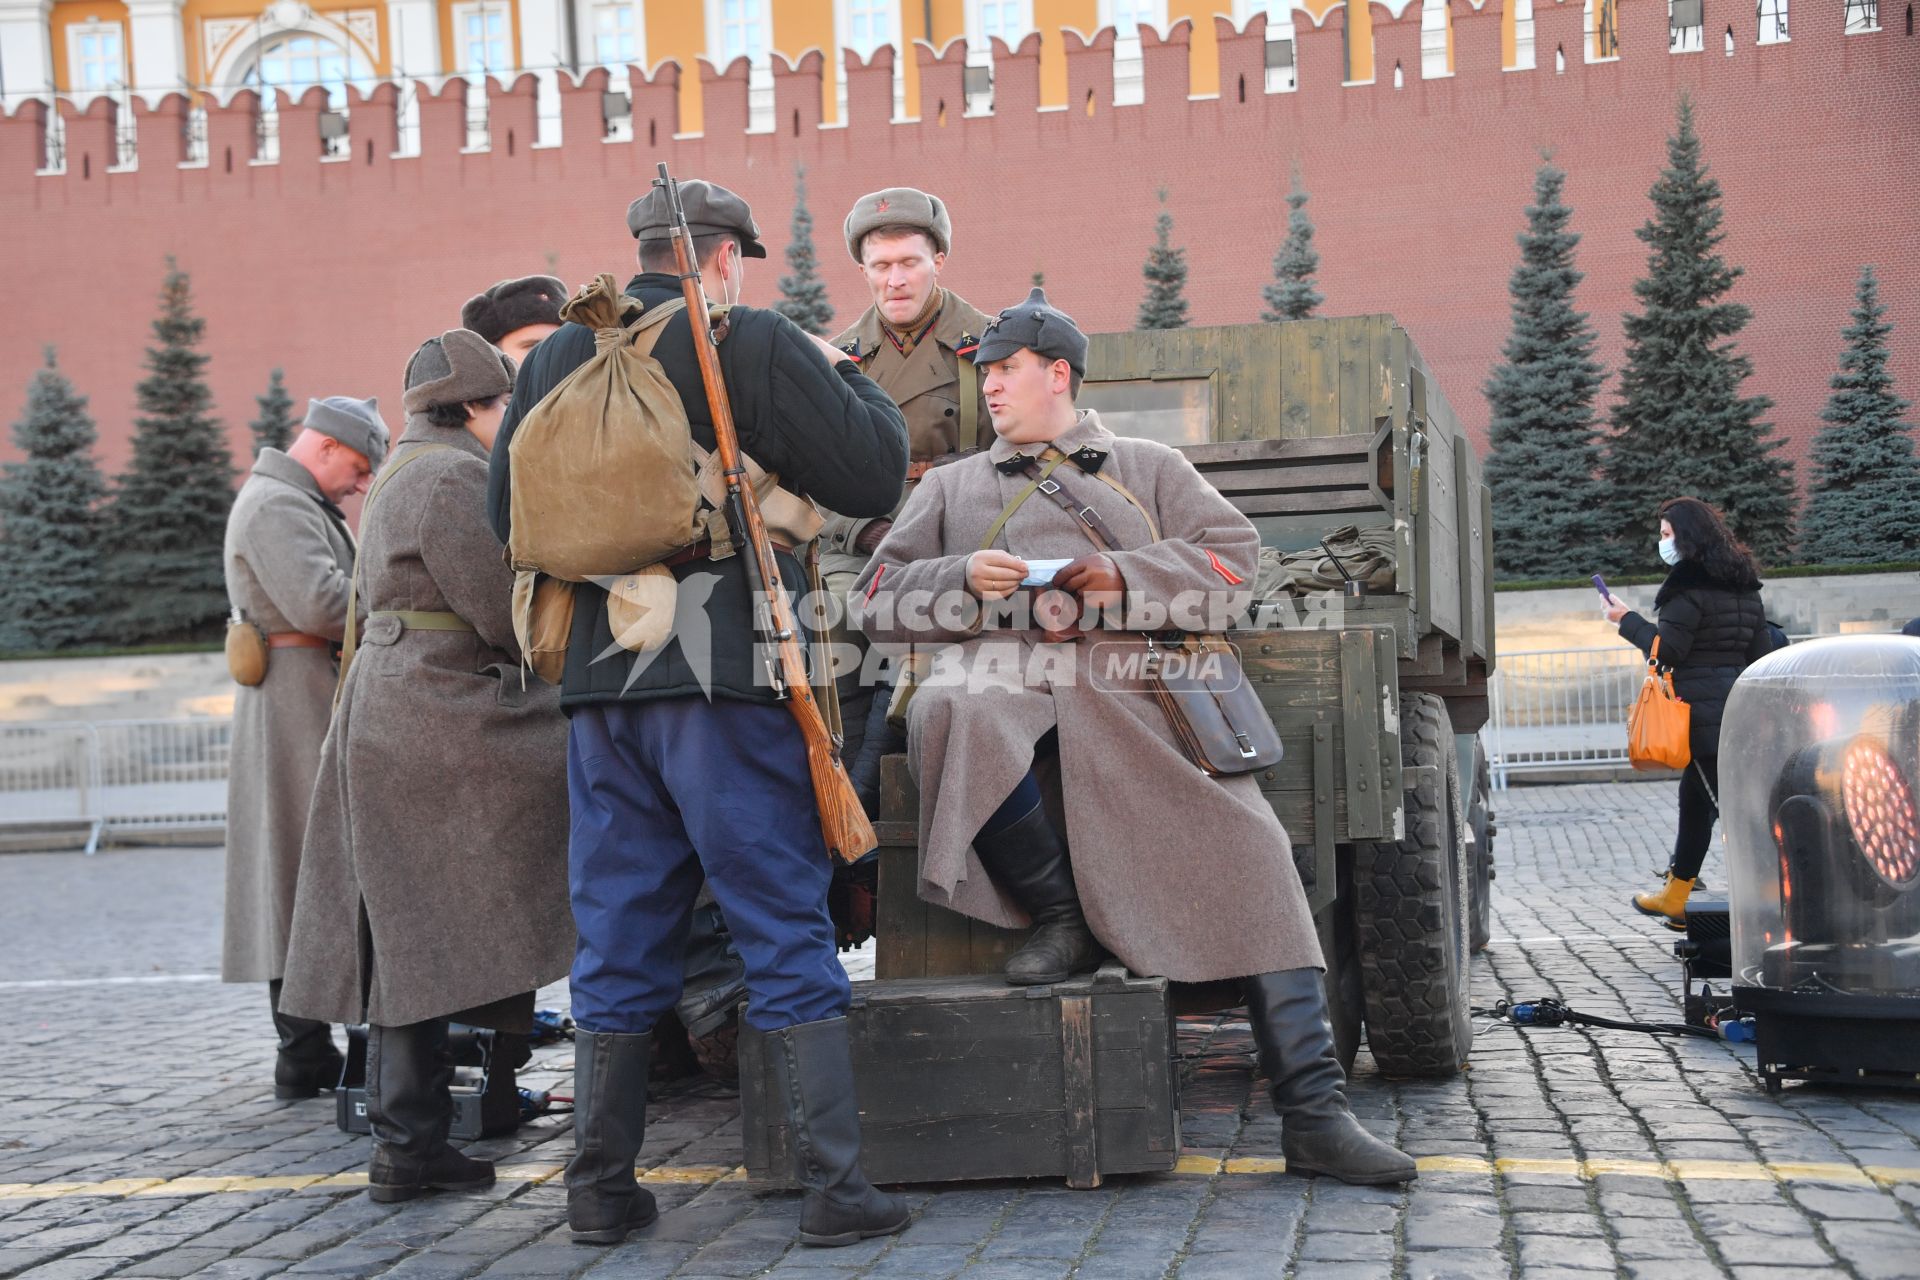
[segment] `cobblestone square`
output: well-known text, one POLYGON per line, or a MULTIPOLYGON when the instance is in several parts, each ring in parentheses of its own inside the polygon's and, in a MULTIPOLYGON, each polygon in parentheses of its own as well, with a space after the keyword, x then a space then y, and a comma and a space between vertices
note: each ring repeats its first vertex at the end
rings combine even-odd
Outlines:
MULTIPOLYGON (((476 1148, 502 1166, 493 1190, 381 1207, 363 1194, 367 1141, 337 1131, 332 1100, 274 1103, 265 991, 217 982, 222 860, 216 848, 0 856, 0 1011, 5 1020, 6 1100, 0 1104, 0 1276, 60 1280, 124 1277, 384 1276, 422 1280, 474 1277, 966 1277, 970 1280, 1365 1278, 1593 1277, 1890 1278, 1920 1275, 1920 1095, 1798 1087, 1767 1097, 1748 1047, 1605 1030, 1515 1029, 1483 1018, 1469 1073, 1446 1082, 1386 1082, 1362 1050, 1352 1089, 1356 1113, 1421 1160, 1421 1177, 1407 1189, 1364 1189, 1292 1177, 1279 1167, 1279 1124, 1256 1085, 1244 1023, 1190 1020, 1182 1030, 1184 1160, 1172 1175, 1118 1178, 1084 1193, 1045 1182, 909 1187, 917 1217, 904 1235, 835 1251, 798 1248, 793 1197, 754 1193, 736 1172, 740 1116, 734 1098, 694 1093, 654 1106, 642 1165, 663 1210, 659 1224, 608 1250, 570 1244, 558 1171, 572 1146, 566 1117, 545 1118, 476 1148)), ((1674 822, 1674 786, 1656 783, 1521 788, 1500 794, 1493 944, 1474 961, 1475 1003, 1545 995, 1608 1017, 1676 1021, 1682 981, 1670 934, 1633 913, 1626 898, 1664 864, 1674 822)), ((571 1092, 571 1046, 540 1048, 522 1083, 571 1092)), ((565 1008, 565 985, 542 993, 542 1006, 565 1008)), ((1725 886, 1717 853, 1704 874, 1725 886)))

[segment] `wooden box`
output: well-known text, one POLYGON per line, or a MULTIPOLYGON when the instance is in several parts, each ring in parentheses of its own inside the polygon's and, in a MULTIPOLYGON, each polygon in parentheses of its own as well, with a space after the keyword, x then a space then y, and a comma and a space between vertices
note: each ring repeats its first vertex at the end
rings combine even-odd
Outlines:
MULTIPOLYGON (((915 1183, 1022 1177, 1063 1178, 1072 1187, 1095 1187, 1106 1174, 1172 1170, 1180 1153, 1180 1132, 1173 1031, 1166 980, 1135 978, 1113 963, 1098 973, 1048 987, 1016 988, 997 975, 857 982, 849 1016, 856 1087, 861 1108, 864 1170, 875 1183, 915 1183)), ((745 1164, 751 1179, 765 1186, 792 1188, 791 1135, 765 1036, 743 1026, 739 1047, 745 1164)))

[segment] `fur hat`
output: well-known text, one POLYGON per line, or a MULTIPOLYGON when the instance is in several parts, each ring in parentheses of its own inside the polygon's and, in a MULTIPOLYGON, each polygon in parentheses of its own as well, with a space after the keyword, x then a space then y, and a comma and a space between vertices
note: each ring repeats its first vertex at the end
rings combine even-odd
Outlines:
POLYGON ((867 234, 886 226, 905 226, 927 233, 938 253, 951 253, 951 222, 947 207, 936 197, 911 187, 894 187, 861 196, 847 216, 844 227, 844 235, 849 252, 856 262, 862 262, 861 244, 867 234))
POLYGON ((372 467, 377 469, 385 458, 390 433, 378 411, 377 398, 363 400, 342 396, 310 399, 303 427, 329 437, 364 456, 372 467))
POLYGON ((569 298, 565 285, 556 277, 541 275, 503 281, 466 301, 461 312, 461 327, 478 334, 489 343, 497 344, 514 330, 533 325, 560 325, 559 309, 569 298))
POLYGON ((411 357, 406 368, 403 405, 408 415, 422 412, 433 405, 460 404, 490 399, 512 390, 515 370, 512 361, 493 348, 479 333, 458 328, 425 342, 411 357))

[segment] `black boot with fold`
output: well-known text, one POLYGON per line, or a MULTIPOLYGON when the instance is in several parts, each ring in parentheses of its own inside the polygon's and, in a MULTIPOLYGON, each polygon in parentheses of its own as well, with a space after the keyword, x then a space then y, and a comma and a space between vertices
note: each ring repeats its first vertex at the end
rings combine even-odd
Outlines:
POLYGON ((581 1030, 575 1033, 575 1154, 565 1170, 569 1226, 576 1243, 619 1244, 630 1232, 651 1224, 659 1216, 654 1195, 637 1182, 635 1169, 645 1132, 651 1034, 592 1033, 581 1030))
POLYGON ((491 1161, 468 1158, 447 1142, 454 1109, 450 1089, 454 1072, 447 1019, 441 1018, 400 1026, 368 1026, 366 1077, 366 1109, 376 1146, 369 1168, 369 1198, 382 1203, 406 1202, 432 1190, 471 1191, 493 1185, 496 1171, 491 1161))
POLYGON ((778 1080, 789 1117, 793 1141, 795 1177, 804 1189, 799 1238, 805 1246, 836 1247, 903 1231, 911 1217, 906 1202, 873 1187, 859 1166, 861 1138, 846 1017, 836 1017, 784 1028, 769 1036, 778 1080))
POLYGON ((1346 1075, 1338 1061, 1321 972, 1308 967, 1252 976, 1246 980, 1249 1015, 1263 1070, 1270 1082, 1273 1104, 1283 1120, 1282 1149, 1288 1173, 1328 1175, 1358 1186, 1404 1183, 1418 1176, 1415 1160, 1369 1133, 1351 1113, 1346 1095, 1346 1075))
POLYGON ((1082 911, 1066 846, 1041 805, 1036 805, 1028 814, 1001 830, 976 836, 973 847, 994 882, 1028 913, 1036 927, 1026 944, 1007 961, 1004 973, 1012 985, 1043 985, 1065 981, 1074 974, 1093 971, 1107 954, 1091 931, 1082 911))

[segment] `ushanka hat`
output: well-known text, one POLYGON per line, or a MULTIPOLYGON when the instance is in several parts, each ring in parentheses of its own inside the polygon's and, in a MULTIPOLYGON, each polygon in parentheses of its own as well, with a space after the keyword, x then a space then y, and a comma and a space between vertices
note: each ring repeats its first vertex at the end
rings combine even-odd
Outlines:
POLYGON ((844 233, 848 251, 857 263, 862 261, 861 245, 867 235, 884 227, 901 226, 925 232, 931 240, 936 251, 943 254, 951 252, 951 221, 947 208, 941 200, 925 192, 909 187, 894 187, 871 193, 860 198, 847 216, 844 233))
POLYGON ((561 325, 560 308, 569 298, 565 285, 556 277, 540 275, 502 281, 466 301, 461 312, 461 328, 477 333, 489 343, 496 344, 515 330, 536 325, 561 325))
POLYGON ((488 400, 512 390, 515 365, 477 332, 458 328, 426 341, 411 357, 406 368, 403 406, 408 414, 419 413, 434 405, 457 404, 488 400))
POLYGON ((390 433, 378 411, 377 398, 363 400, 342 396, 310 399, 303 427, 329 437, 364 456, 373 468, 378 468, 385 457, 390 433))

